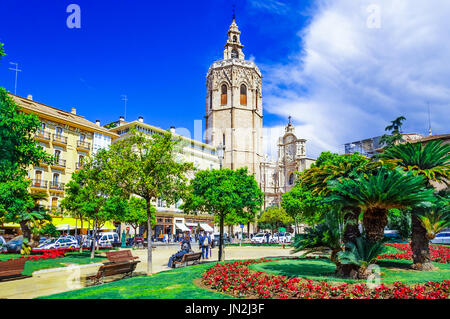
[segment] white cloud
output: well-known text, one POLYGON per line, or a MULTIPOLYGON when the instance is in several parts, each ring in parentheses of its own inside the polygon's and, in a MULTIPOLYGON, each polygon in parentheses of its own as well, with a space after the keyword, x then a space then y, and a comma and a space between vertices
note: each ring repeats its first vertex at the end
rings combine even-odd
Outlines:
POLYGON ((313 11, 310 24, 298 33, 301 48, 287 65, 260 65, 265 75, 265 88, 264 97, 265 111, 285 118, 290 114, 296 126, 297 135, 308 140, 308 156, 317 156, 322 150, 342 151, 344 143, 383 134, 389 121, 401 115, 407 118, 404 131, 426 134, 428 127, 427 101, 431 104, 433 134, 449 133, 450 109, 450 3, 443 1, 396 0, 362 1, 351 0, 329 1, 322 0, 313 11), (377 25, 374 21, 373 4, 380 12, 379 28, 367 27, 377 25))

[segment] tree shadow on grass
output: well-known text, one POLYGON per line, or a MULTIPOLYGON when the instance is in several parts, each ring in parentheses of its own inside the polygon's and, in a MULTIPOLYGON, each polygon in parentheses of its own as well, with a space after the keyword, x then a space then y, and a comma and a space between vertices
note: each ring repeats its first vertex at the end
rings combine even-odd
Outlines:
POLYGON ((380 267, 387 268, 391 268, 405 270, 411 270, 412 262, 403 262, 395 261, 381 260, 383 261, 378 261, 377 263, 380 267))

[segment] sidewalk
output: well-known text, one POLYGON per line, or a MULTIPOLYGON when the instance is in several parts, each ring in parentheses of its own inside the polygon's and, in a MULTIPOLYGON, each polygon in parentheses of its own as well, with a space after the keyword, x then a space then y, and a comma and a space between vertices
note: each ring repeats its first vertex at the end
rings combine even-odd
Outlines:
MULTIPOLYGON (((78 279, 85 276, 95 274, 99 267, 99 263, 93 264, 63 268, 43 270, 34 273, 31 278, 0 282, 0 298, 24 299, 28 299, 67 291, 82 288, 84 283, 78 279)), ((227 260, 240 259, 251 259, 265 257, 290 256, 290 248, 283 249, 280 247, 237 247, 225 247, 225 256, 227 260)), ((153 265, 153 273, 169 270, 172 268, 167 267, 168 260, 170 256, 179 250, 179 245, 159 245, 153 251, 152 257, 153 265)), ((146 274, 147 264, 147 249, 132 250, 133 255, 139 257, 140 262, 136 269, 136 275, 146 274)), ((218 248, 212 249, 212 258, 207 261, 217 261, 218 248)), ((193 251, 198 251, 198 245, 192 244, 193 251)))

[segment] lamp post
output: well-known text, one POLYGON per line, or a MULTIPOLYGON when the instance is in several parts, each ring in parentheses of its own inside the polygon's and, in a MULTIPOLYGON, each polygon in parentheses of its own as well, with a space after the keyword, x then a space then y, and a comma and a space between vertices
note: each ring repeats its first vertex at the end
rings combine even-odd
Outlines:
MULTIPOLYGON (((220 228, 219 245, 218 260, 220 261, 226 259, 224 258, 223 241, 223 223, 221 220, 220 228)), ((217 147, 217 155, 219 159, 220 163, 220 169, 222 169, 222 162, 223 164, 225 146, 221 143, 219 143, 219 144, 217 147)))
POLYGON ((220 143, 219 144, 217 147, 217 155, 220 161, 220 169, 222 169, 222 165, 224 157, 225 146, 220 143))

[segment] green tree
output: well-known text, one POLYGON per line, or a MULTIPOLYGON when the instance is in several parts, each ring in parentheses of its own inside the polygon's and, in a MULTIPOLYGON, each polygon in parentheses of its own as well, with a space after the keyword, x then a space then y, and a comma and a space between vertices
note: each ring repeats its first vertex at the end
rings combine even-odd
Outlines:
POLYGON ((108 173, 110 182, 123 189, 128 196, 134 194, 139 196, 146 201, 147 221, 148 257, 147 275, 152 275, 152 227, 151 222, 153 219, 154 213, 151 203, 155 201, 159 198, 163 198, 169 205, 175 203, 186 195, 187 188, 188 174, 193 171, 193 167, 192 163, 183 162, 177 159, 175 154, 177 142, 170 132, 149 136, 133 129, 127 138, 123 139, 112 145, 109 152, 110 158, 106 172, 108 173))
POLYGON ((37 144, 33 137, 40 124, 37 116, 30 114, 24 114, 9 96, 7 92, 4 88, 0 88, 0 217, 6 222, 14 222, 20 224, 24 235, 28 240, 32 236, 28 226, 30 220, 42 218, 44 216, 32 212, 35 205, 29 191, 30 181, 27 177, 27 169, 32 165, 39 165, 39 162, 44 161, 50 162, 54 159, 45 152, 43 148, 37 144))
POLYGON ((276 206, 271 206, 266 209, 257 220, 259 225, 259 223, 266 225, 271 229, 273 235, 274 230, 278 230, 279 227, 293 225, 294 220, 291 216, 287 214, 284 208, 276 206))
POLYGON ((190 193, 183 205, 185 212, 191 213, 206 212, 218 216, 220 228, 219 260, 224 260, 223 245, 224 221, 227 215, 232 214, 245 217, 249 214, 254 216, 261 208, 263 200, 263 194, 259 188, 256 181, 253 176, 248 174, 247 168, 242 168, 234 171, 229 169, 211 170, 204 170, 196 173, 190 184, 190 193))
MULTIPOLYGON (((138 197, 132 196, 129 200, 127 209, 121 221, 128 224, 132 226, 136 235, 137 233, 137 229, 141 226, 146 224, 147 220, 147 210, 146 203, 144 199, 138 197)), ((153 228, 156 224, 156 219, 155 215, 156 211, 155 207, 152 204, 151 211, 151 215, 152 217, 151 224, 153 228)))
MULTIPOLYGON (((433 183, 440 183, 444 184, 448 187, 448 182, 450 179, 450 144, 444 144, 441 140, 428 142, 425 146, 421 143, 409 143, 399 144, 385 150, 378 156, 382 159, 390 159, 397 160, 399 166, 415 175, 420 175, 426 178, 427 188, 434 189, 433 183)), ((412 228, 411 247, 413 251, 413 256, 414 268, 420 270, 429 270, 433 269, 430 256, 429 247, 429 241, 427 238, 427 232, 418 216, 425 211, 419 208, 412 211, 412 228)))
POLYGON ((359 207, 363 212, 363 223, 367 239, 373 242, 379 241, 384 238, 384 229, 387 224, 387 214, 389 209, 393 208, 404 209, 409 207, 426 206, 430 206, 434 200, 433 191, 425 188, 425 179, 421 176, 415 176, 411 173, 405 173, 399 169, 391 170, 383 167, 378 170, 376 175, 365 176, 361 174, 354 179, 349 179, 335 180, 328 182, 333 193, 327 200, 346 206, 359 207))
MULTIPOLYGON (((108 178, 105 168, 105 164, 108 160, 108 152, 104 150, 99 150, 93 157, 87 160, 79 171, 73 173, 71 179, 67 185, 67 195, 63 201, 62 206, 75 212, 92 221, 93 225, 93 235, 95 239, 98 232, 108 220, 121 220, 126 208, 126 201, 120 189, 115 186, 108 178)), ((94 258, 96 245, 92 245, 91 258, 94 258)))
POLYGON ((379 143, 387 148, 389 148, 402 141, 403 141, 403 138, 401 132, 401 128, 406 118, 402 116, 399 117, 392 121, 390 125, 386 126, 385 131, 388 131, 392 133, 390 135, 386 134, 383 135, 380 139, 379 143))

